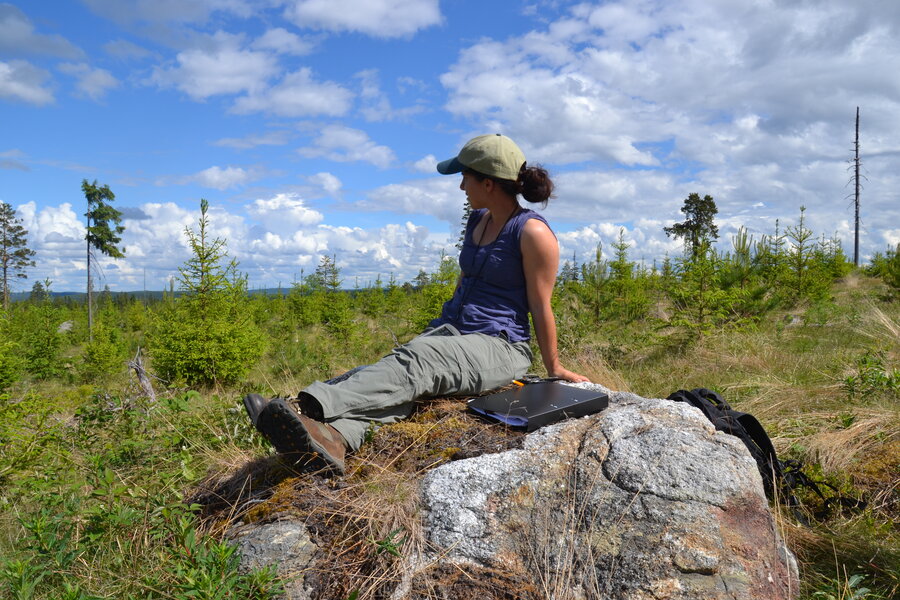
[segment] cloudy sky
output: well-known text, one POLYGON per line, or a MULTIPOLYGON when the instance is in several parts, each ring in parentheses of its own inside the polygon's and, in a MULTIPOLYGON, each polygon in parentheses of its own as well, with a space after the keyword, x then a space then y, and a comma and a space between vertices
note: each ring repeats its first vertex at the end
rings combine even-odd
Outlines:
POLYGON ((630 0, 591 3, 553 0, 17 0, 0 4, 0 200, 14 206, 28 231, 37 264, 18 290, 49 277, 57 291, 82 289, 85 275, 82 179, 109 184, 124 215, 126 259, 102 261, 100 284, 118 290, 162 289, 189 255, 183 230, 196 224, 201 197, 209 200, 212 232, 226 241, 253 287, 285 285, 314 270, 322 255, 335 255, 347 287, 365 286, 379 276, 405 281, 437 266, 442 252, 453 253, 464 205, 458 177, 437 175, 433 167, 476 134, 501 131, 517 141, 530 161, 548 167, 558 183, 558 197, 543 211, 558 233, 564 258, 592 256, 598 241, 607 249, 623 227, 635 261, 680 255, 681 245, 664 237, 662 227, 682 218, 679 209, 689 193, 712 194, 718 205, 722 249, 741 224, 757 237, 796 222, 802 204, 815 234, 838 235, 852 256, 851 160, 856 106, 861 112, 863 258, 900 242, 900 2, 883 0, 630 0))

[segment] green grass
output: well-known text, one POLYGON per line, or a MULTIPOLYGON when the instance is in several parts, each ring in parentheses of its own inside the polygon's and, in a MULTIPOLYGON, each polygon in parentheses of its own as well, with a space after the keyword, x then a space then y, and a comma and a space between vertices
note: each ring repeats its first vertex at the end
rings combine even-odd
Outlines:
MULTIPOLYGON (((137 398, 136 387, 124 370, 106 374, 97 385, 78 385, 77 368, 62 366, 60 377, 46 381, 19 380, 0 402, 0 598, 270 598, 279 586, 271 571, 240 575, 224 533, 243 493, 235 474, 247 472, 270 497, 267 510, 287 506, 303 511, 304 486, 319 485, 315 492, 330 502, 326 508, 306 507, 343 536, 334 547, 355 560, 353 571, 334 561, 331 591, 367 597, 392 575, 394 554, 422 541, 420 533, 408 527, 415 512, 415 479, 422 470, 468 448, 481 432, 463 432, 454 406, 431 405, 412 420, 380 430, 358 456, 360 472, 343 487, 333 489, 277 470, 277 460, 253 461, 272 452, 251 429, 238 400, 242 393, 293 394, 310 382, 373 361, 414 334, 415 307, 405 306, 380 318, 360 317, 351 333, 335 339, 323 325, 296 328, 276 305, 258 299, 258 324, 267 332, 268 352, 241 384, 229 389, 162 389, 155 405, 137 398)), ((877 280, 854 274, 836 285, 828 298, 695 334, 648 317, 626 323, 588 320, 570 298, 557 301, 561 348, 566 365, 614 389, 627 389, 648 397, 663 397, 680 388, 709 387, 721 392, 737 409, 754 413, 768 430, 781 456, 803 460, 811 474, 836 486, 842 494, 866 499, 866 510, 836 514, 809 527, 798 525, 789 511, 779 512, 779 524, 801 562, 802 599, 887 599, 900 593, 900 536, 894 524, 900 520, 900 404, 897 371, 900 367, 900 306, 877 280)), ((75 364, 83 340, 76 340, 63 350, 64 363, 75 364)), ((130 333, 129 357, 142 338, 139 332, 130 333)), ((669 312, 666 304, 655 299, 651 315, 669 312)))
POLYGON ((64 413, 51 414, 52 402, 35 393, 20 401, 5 398, 4 440, 7 459, 16 467, 4 473, 0 501, 0 590, 14 598, 195 598, 271 598, 278 585, 271 571, 239 575, 233 546, 203 533, 197 514, 199 507, 185 504, 185 492, 209 467, 208 457, 215 451, 228 452, 243 440, 256 440, 230 416, 233 402, 197 394, 168 397, 153 406, 96 393, 64 413))
MULTIPOLYGON (((875 280, 854 276, 835 286, 832 297, 788 312, 771 313, 755 324, 719 330, 670 347, 665 340, 678 334, 658 329, 653 338, 646 335, 653 325, 632 326, 638 333, 629 343, 630 329, 600 330, 584 343, 602 347, 605 335, 616 351, 610 352, 615 373, 598 372, 598 381, 606 377, 611 388, 623 387, 646 397, 665 397, 675 390, 705 387, 719 391, 736 409, 754 414, 767 429, 781 457, 798 459, 808 466, 807 471, 838 487, 842 494, 867 501, 866 510, 837 515, 808 527, 799 526, 787 510, 781 516, 786 534, 802 565, 803 598, 824 598, 817 592, 830 593, 836 598, 889 598, 900 594, 900 534, 894 525, 900 518, 900 314, 900 303, 884 301, 884 287, 875 280)), ((811 494, 805 499, 814 508, 820 501, 811 494)))

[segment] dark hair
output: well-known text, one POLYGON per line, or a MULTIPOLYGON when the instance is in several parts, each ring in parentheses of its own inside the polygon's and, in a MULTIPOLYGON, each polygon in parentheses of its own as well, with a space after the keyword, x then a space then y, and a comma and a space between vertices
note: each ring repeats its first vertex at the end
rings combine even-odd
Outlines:
POLYGON ((494 178, 469 168, 464 169, 464 172, 475 176, 478 180, 491 179, 507 194, 514 197, 521 194, 525 200, 531 203, 542 203, 546 205, 547 201, 553 197, 554 185, 546 169, 539 165, 529 167, 527 163, 522 165, 516 181, 494 178))

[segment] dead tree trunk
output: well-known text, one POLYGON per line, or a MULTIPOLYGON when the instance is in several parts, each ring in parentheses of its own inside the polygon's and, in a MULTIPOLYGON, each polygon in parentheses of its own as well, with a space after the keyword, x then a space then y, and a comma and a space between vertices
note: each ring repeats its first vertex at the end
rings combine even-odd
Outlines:
POLYGON ((128 364, 129 367, 134 370, 140 386, 143 392, 143 395, 149 398, 152 403, 156 401, 155 393, 149 376, 143 365, 141 354, 141 348, 139 347, 135 356, 128 364))
POLYGON ((854 264, 855 268, 859 266, 859 241, 860 219, 860 170, 859 147, 859 107, 857 107, 856 114, 855 141, 855 151, 854 168, 855 190, 854 198, 855 212, 854 264))

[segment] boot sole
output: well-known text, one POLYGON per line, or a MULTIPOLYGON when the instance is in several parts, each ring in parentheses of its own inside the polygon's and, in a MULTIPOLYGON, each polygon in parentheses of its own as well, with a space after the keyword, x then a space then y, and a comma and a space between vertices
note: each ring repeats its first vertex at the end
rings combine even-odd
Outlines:
POLYGON ((284 455, 295 464, 299 464, 306 468, 313 470, 329 470, 340 474, 344 473, 344 463, 335 459, 315 440, 297 416, 293 409, 282 400, 276 399, 268 404, 260 414, 256 424, 257 428, 275 448, 278 453, 284 455))

